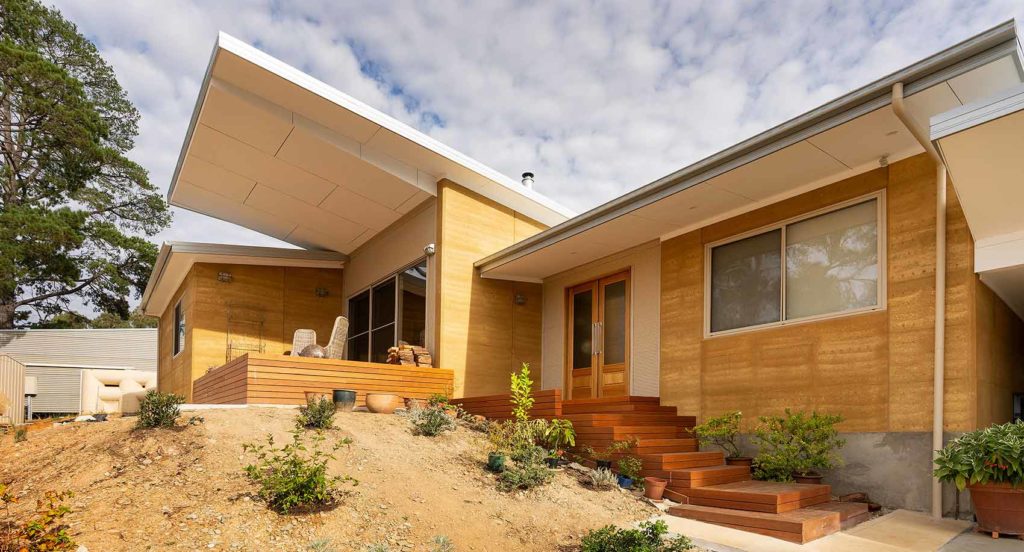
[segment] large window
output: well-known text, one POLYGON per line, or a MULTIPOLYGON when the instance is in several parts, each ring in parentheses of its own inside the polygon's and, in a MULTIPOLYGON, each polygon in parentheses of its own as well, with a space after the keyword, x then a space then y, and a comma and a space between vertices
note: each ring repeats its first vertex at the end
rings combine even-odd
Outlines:
POLYGON ((788 221, 745 237, 710 246, 708 253, 709 276, 708 281, 709 312, 707 328, 711 334, 760 326, 774 325, 832 315, 881 308, 883 279, 880 268, 883 237, 880 232, 883 195, 876 195, 838 206, 826 212, 788 221))
POLYGON ((184 346, 186 331, 185 323, 186 325, 185 315, 183 311, 181 302, 179 300, 174 309, 173 355, 177 355, 183 350, 184 346))
POLYGON ((425 347, 426 327, 426 285, 427 275, 426 260, 424 259, 414 265, 388 277, 348 300, 348 313, 350 324, 350 335, 347 350, 349 359, 361 361, 386 362, 389 348, 401 343, 425 347))

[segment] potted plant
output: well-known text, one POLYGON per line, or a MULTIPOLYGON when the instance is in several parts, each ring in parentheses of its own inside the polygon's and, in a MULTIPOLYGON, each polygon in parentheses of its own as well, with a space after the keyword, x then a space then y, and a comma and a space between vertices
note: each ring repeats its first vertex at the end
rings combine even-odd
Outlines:
POLYGON ((559 419, 552 419, 543 429, 542 440, 550 452, 548 463, 551 467, 555 467, 563 457, 565 448, 575 446, 575 432, 571 420, 559 419))
POLYGON ((612 457, 612 452, 607 449, 597 450, 589 445, 584 445, 582 449, 584 455, 592 459, 596 465, 595 469, 606 469, 610 470, 612 466, 611 455, 612 457))
POLYGON ((337 411, 344 412, 350 412, 353 410, 356 400, 356 392, 352 390, 334 389, 332 392, 332 399, 335 405, 337 411))
POLYGON ((973 503, 979 530, 996 534, 1024 535, 1024 477, 1024 421, 1020 420, 967 433, 951 441, 940 451, 935 461, 936 466, 935 475, 940 481, 954 483, 959 490, 968 489, 973 503))
POLYGON ((742 416, 741 411, 733 411, 720 416, 707 419, 704 423, 694 427, 691 431, 697 438, 701 446, 714 445, 722 449, 726 454, 726 464, 731 465, 751 466, 752 458, 742 456, 736 441, 742 416))
POLYGON ((761 416, 759 425, 754 432, 760 449, 755 462, 755 478, 763 480, 788 481, 803 483, 820 484, 822 477, 819 470, 831 469, 843 465, 837 450, 846 444, 839 436, 835 426, 843 420, 839 415, 820 414, 813 412, 809 415, 803 412, 793 413, 787 408, 784 416, 761 416))
POLYGON ((488 455, 487 467, 490 471, 497 472, 503 471, 506 462, 509 449, 511 445, 511 426, 507 423, 492 423, 488 428, 488 438, 490 445, 490 449, 488 455))
POLYGON ((639 480, 642 468, 642 461, 638 458, 634 456, 623 456, 617 461, 619 471, 618 482, 621 487, 627 489, 632 489, 634 481, 639 480))

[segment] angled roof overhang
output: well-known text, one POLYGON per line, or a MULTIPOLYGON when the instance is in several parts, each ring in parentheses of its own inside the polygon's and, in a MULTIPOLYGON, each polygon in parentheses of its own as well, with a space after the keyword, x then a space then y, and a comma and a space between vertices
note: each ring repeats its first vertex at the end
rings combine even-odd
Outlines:
POLYGON ((347 255, 332 251, 294 249, 188 242, 165 242, 162 246, 139 307, 149 316, 161 316, 191 268, 196 263, 210 263, 342 269, 348 259, 347 255))
POLYGON ((1018 315, 1024 318, 1024 218, 1021 208, 1024 203, 1024 84, 938 115, 931 119, 931 138, 946 164, 955 190, 975 242, 974 266, 981 279, 1001 297, 1018 315))
POLYGON ((445 177, 547 225, 560 224, 574 213, 529 188, 286 64, 224 33, 219 33, 169 189, 168 200, 173 205, 231 222, 301 247, 349 253, 420 204, 436 195, 436 182, 445 177))
POLYGON ((908 113, 925 128, 931 116, 1022 83, 1024 74, 1014 23, 1010 21, 838 98, 826 104, 476 262, 483 277, 528 281, 535 281, 650 240, 666 239, 879 167, 882 160, 893 162, 925 151, 890 110, 892 84, 903 82, 908 113))

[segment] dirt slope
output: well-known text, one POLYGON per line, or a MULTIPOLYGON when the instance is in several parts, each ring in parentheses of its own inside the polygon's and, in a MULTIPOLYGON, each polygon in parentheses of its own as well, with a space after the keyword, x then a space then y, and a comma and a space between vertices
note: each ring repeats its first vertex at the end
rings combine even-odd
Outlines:
POLYGON ((336 509, 311 515, 278 516, 250 495, 255 490, 240 471, 247 459, 241 445, 273 433, 279 444, 286 442, 296 412, 292 409, 254 409, 201 411, 206 423, 169 430, 133 431, 134 418, 60 427, 30 433, 28 441, 14 444, 8 435, 0 443, 0 479, 24 495, 18 510, 24 512, 42 492, 50 489, 74 491, 70 521, 77 540, 93 552, 125 550, 307 550, 316 539, 330 539, 334 550, 363 550, 369 543, 388 542, 393 550, 428 550, 434 535, 448 535, 460 550, 554 550, 577 542, 583 531, 610 523, 625 523, 652 516, 656 510, 622 491, 596 492, 582 487, 570 474, 560 472, 549 486, 532 492, 511 494, 496 491, 493 477, 481 468, 485 458, 482 435, 464 428, 436 438, 412 436, 403 417, 362 413, 338 414, 328 442, 348 436, 355 442, 331 463, 332 474, 348 474, 360 480, 336 509))

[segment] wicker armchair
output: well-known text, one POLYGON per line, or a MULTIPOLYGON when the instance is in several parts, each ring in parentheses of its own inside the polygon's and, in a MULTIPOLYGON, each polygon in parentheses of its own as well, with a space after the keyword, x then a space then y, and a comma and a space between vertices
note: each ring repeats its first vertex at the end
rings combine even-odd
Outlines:
POLYGON ((316 344, 316 334, 315 330, 309 329, 296 329, 293 335, 293 341, 290 356, 300 356, 300 352, 304 350, 307 346, 316 344))
POLYGON ((327 358, 338 359, 344 359, 345 347, 347 342, 347 338, 349 326, 349 321, 343 315, 336 318, 330 339, 327 345, 327 358))

